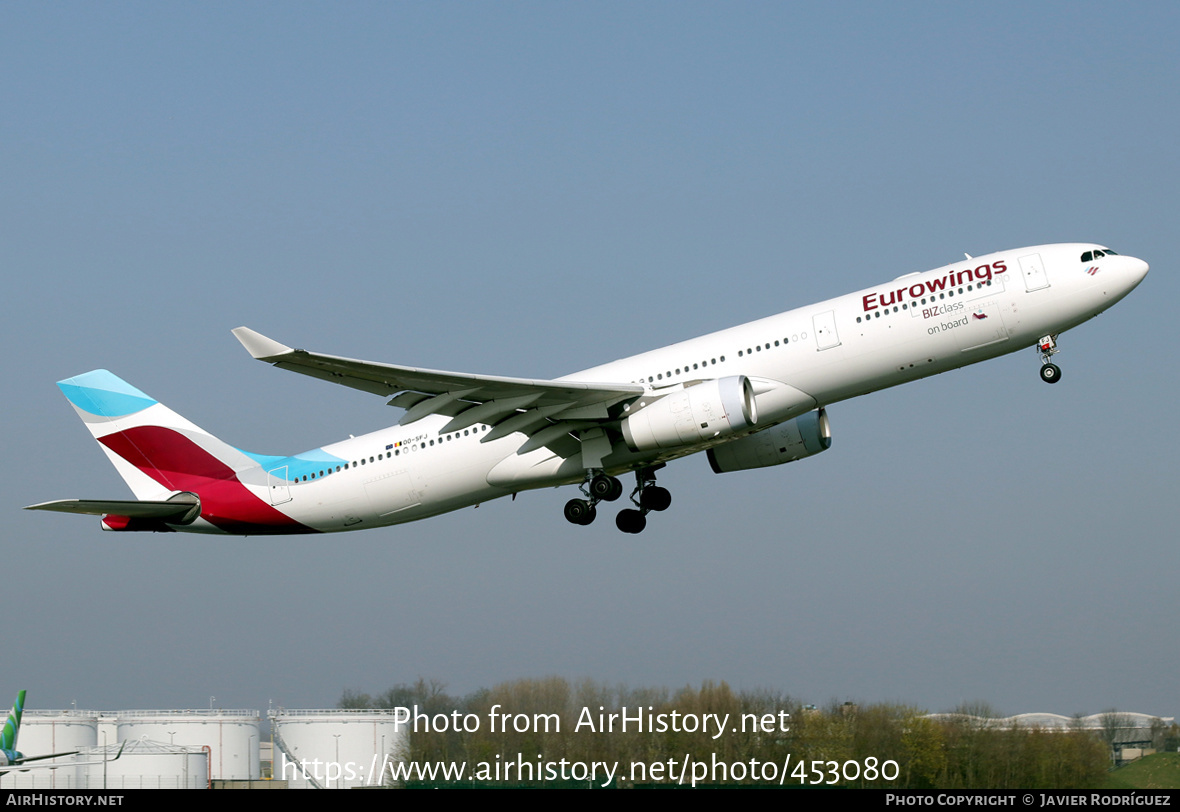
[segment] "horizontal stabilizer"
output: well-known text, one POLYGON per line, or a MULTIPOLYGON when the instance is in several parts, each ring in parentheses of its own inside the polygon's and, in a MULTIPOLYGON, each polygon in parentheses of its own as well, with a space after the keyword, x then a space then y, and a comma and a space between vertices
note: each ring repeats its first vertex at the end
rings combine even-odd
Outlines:
POLYGON ((127 500, 84 500, 69 499, 47 502, 29 506, 24 509, 40 510, 89 515, 114 515, 137 519, 146 519, 181 522, 199 503, 192 501, 149 501, 127 500))

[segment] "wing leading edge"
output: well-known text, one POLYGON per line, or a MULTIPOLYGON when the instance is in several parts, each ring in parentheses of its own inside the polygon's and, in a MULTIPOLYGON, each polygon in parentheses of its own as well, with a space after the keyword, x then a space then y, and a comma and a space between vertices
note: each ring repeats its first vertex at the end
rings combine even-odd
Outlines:
POLYGON ((482 438, 486 442, 518 431, 532 436, 531 447, 548 444, 546 439, 618 419, 610 408, 644 394, 644 387, 634 384, 536 380, 419 369, 326 355, 289 347, 246 327, 239 327, 231 331, 254 358, 281 368, 374 394, 390 397, 388 405, 406 409, 398 424, 407 425, 435 413, 453 418, 439 431, 447 434, 480 423, 495 427, 482 438))

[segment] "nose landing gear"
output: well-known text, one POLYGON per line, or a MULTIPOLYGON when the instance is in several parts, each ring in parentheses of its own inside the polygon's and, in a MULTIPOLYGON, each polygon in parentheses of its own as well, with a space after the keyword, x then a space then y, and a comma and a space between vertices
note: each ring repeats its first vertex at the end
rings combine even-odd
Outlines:
POLYGON ((1055 335, 1048 335, 1041 338, 1038 342, 1037 348, 1042 360, 1042 366, 1040 370, 1040 377, 1044 382, 1052 384, 1057 383, 1061 376, 1061 371, 1058 366, 1050 362, 1051 357, 1058 352, 1055 335))

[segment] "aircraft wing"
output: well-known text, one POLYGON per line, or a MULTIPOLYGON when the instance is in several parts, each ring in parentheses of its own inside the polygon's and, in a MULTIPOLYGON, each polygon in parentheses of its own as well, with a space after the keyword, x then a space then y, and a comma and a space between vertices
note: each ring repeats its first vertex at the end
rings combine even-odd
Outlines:
POLYGON ((47 769, 51 770, 66 767, 74 767, 91 765, 114 761, 120 758, 126 745, 126 741, 124 741, 117 752, 113 757, 87 761, 75 761, 47 764, 29 764, 33 762, 75 755, 81 751, 74 750, 66 752, 22 758, 17 764, 0 767, 0 774, 8 772, 47 769))
POLYGON ((76 750, 43 755, 22 757, 14 764, 0 767, 0 772, 23 771, 38 769, 54 769, 62 767, 69 767, 78 766, 76 762, 65 762, 53 764, 35 765, 30 763, 75 755, 80 751, 76 750))
POLYGON ((555 436, 618 419, 610 408, 641 395, 645 390, 638 384, 537 380, 468 374, 390 365, 321 354, 291 348, 243 326, 232 331, 253 357, 285 369, 382 396, 393 396, 387 404, 407 410, 398 423, 405 426, 431 414, 441 414, 453 418, 440 432, 449 433, 481 422, 496 427, 481 439, 492 440, 517 431, 534 436, 532 447, 549 444, 538 435, 555 436))

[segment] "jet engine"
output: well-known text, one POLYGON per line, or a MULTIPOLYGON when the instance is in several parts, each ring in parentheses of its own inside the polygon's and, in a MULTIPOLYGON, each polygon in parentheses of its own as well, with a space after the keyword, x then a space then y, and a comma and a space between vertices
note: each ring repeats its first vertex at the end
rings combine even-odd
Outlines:
POLYGON ((750 429, 758 420, 752 384, 746 376, 733 376, 720 379, 706 380, 656 399, 645 396, 621 423, 621 429, 628 446, 635 452, 679 448, 704 442, 750 429))
POLYGON ((706 452, 714 474, 779 465, 807 457, 824 451, 831 446, 831 431, 825 409, 821 408, 788 421, 710 449, 706 452))

